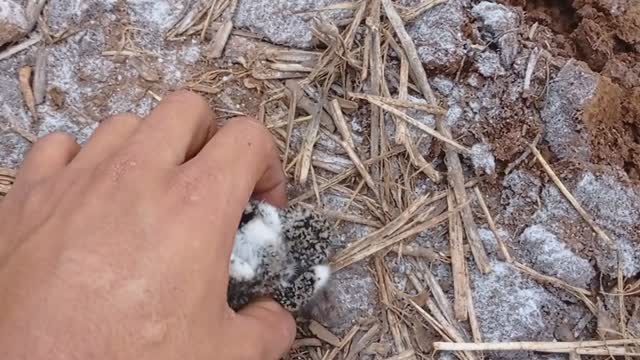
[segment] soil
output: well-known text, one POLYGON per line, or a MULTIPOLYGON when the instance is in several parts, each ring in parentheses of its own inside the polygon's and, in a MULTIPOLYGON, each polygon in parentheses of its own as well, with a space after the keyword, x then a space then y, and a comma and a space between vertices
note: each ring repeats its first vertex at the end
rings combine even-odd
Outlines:
MULTIPOLYGON (((620 263, 567 201, 532 156, 516 161, 536 138, 541 153, 575 197, 622 250, 622 270, 627 285, 640 278, 640 2, 632 0, 506 0, 502 1, 450 0, 413 18, 407 25, 439 103, 448 109, 446 119, 457 142, 474 149, 473 156, 461 158, 467 180, 481 176, 479 186, 501 236, 517 260, 536 270, 592 292, 596 300, 610 304, 620 263), (531 80, 526 90, 525 74, 532 65, 531 80)), ((205 57, 212 31, 201 41, 199 34, 168 40, 165 35, 193 1, 175 0, 49 0, 36 31, 52 36, 46 43, 48 54, 47 95, 34 118, 25 106, 16 75, 21 66, 33 65, 41 43, 0 61, 0 167, 17 169, 33 138, 61 129, 75 135, 82 143, 105 118, 125 111, 145 116, 157 103, 157 97, 184 86, 202 92, 222 122, 239 114, 258 117, 271 125, 287 120, 289 100, 278 96, 283 85, 264 65, 270 50, 290 48, 323 51, 324 47, 314 37, 309 15, 343 2, 296 0, 275 3, 269 0, 241 0, 236 14, 237 26, 221 59, 211 60, 205 57), (144 53, 135 57, 104 55, 104 51, 123 48, 144 53)), ((596 338, 601 314, 594 316, 579 300, 565 291, 536 281, 499 260, 496 239, 476 198, 470 195, 472 208, 494 271, 481 275, 467 256, 473 297, 484 341, 550 341, 596 338)), ((305 326, 311 317, 341 337, 356 323, 367 329, 380 322, 379 346, 358 358, 386 358, 398 353, 389 331, 378 283, 370 262, 362 261, 337 273, 330 287, 300 319, 301 336, 312 336, 305 326)), ((392 252, 383 257, 395 288, 424 304, 428 294, 416 291, 406 274, 431 272, 449 299, 453 299, 451 268, 447 262, 400 256, 392 252)), ((367 205, 349 198, 361 180, 355 177, 304 201, 326 209, 374 220, 367 205)), ((321 132, 314 151, 316 179, 329 179, 352 165, 350 159, 332 139, 321 132)), ((445 184, 436 184, 415 167, 402 168, 402 159, 388 160, 396 182, 409 189, 411 198, 447 189, 445 184), (402 172, 413 174, 407 181, 402 172)), ((360 101, 356 110, 344 112, 361 159, 370 157, 371 107, 360 101)), ((442 340, 409 309, 401 309, 416 349, 424 359, 431 356, 430 342, 442 340)), ((411 138, 419 144, 419 151, 436 169, 445 172, 442 144, 411 127, 411 138)), ((413 237, 413 242, 445 256, 450 252, 447 223, 413 237)), ((334 246, 340 250, 374 230, 371 226, 341 221, 335 226, 334 246)), ((386 55, 385 74, 392 96, 397 96, 400 60, 392 49, 386 55)), ((293 128, 289 161, 301 150, 307 126, 303 121, 293 128)), ((552 359, 539 353, 487 353, 486 359, 552 359)), ((354 11, 345 8, 323 12, 327 21, 343 24, 354 11)), ((639 306, 628 305, 628 329, 640 328, 639 306)), ((428 126, 434 126, 434 117, 412 109, 409 114, 428 126)), ((289 197, 296 198, 312 187, 290 182, 289 197)), ((397 130, 391 116, 384 119, 389 140, 397 130)), ((619 324, 618 310, 612 305, 602 312, 619 324)), ((367 40, 362 27, 355 36, 357 46, 364 46, 367 40)), ((291 358, 314 358, 308 349, 300 349, 291 358)), ((355 84, 354 92, 367 92, 367 81, 355 84)), ((408 94, 415 102, 423 100, 413 89, 408 94)), ((421 1, 403 0, 404 7, 416 6, 421 1)), ((460 324, 465 335, 470 335, 468 324, 460 324)), ((452 354, 442 353, 435 356, 446 360, 452 354)), ((282 140, 282 128, 272 130, 282 140)), ((297 117, 309 114, 298 108, 297 117)))

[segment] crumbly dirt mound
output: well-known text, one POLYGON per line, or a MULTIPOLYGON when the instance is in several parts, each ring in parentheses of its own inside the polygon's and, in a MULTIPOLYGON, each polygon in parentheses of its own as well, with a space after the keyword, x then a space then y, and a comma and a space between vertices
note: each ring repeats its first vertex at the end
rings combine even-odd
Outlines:
POLYGON ((573 57, 585 62, 592 70, 600 74, 595 94, 583 110, 580 116, 591 148, 590 160, 597 164, 617 166, 624 169, 632 179, 639 180, 640 166, 639 118, 637 94, 640 83, 640 2, 635 1, 591 0, 561 1, 539 0, 510 0, 510 4, 522 7, 526 12, 525 20, 531 27, 535 22, 539 25, 537 44, 545 42, 551 45, 550 53, 556 56, 573 57))

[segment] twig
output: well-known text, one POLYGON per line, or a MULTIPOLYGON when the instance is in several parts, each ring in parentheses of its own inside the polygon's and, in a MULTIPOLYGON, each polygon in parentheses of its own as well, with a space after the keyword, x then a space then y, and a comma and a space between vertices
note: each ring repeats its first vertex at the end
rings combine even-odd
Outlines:
POLYGON ((474 189, 475 195, 488 223, 489 227, 493 233, 499 248, 500 252, 500 260, 510 263, 513 261, 508 249, 504 243, 497 229, 496 225, 486 204, 483 196, 481 191, 477 185, 474 189))
POLYGON ((339 346, 341 342, 340 339, 319 323, 313 320, 312 320, 309 326, 309 331, 315 335, 319 339, 325 342, 334 346, 339 346))
POLYGON ((321 347, 322 345, 321 341, 319 339, 315 338, 304 338, 302 339, 296 339, 292 345, 292 349, 296 349, 306 347, 321 347))
POLYGON ((217 59, 221 57, 228 40, 233 29, 233 22, 230 20, 226 20, 223 24, 218 30, 211 44, 209 49, 206 50, 205 56, 210 59, 217 59))
POLYGON ((349 92, 347 95, 350 97, 372 101, 372 100, 378 102, 385 103, 389 105, 394 106, 419 110, 430 114, 439 115, 443 115, 448 112, 440 106, 421 103, 415 102, 400 98, 401 99, 396 99, 388 97, 377 96, 365 94, 349 92))
MULTIPOLYGON (((528 157, 531 153, 531 149, 528 145, 525 150, 518 158, 508 165, 506 169, 505 170, 505 174, 509 174, 516 167, 528 157)), ((538 143, 541 137, 541 133, 538 133, 532 142, 533 146, 537 146, 538 143)))
MULTIPOLYGON (((323 191, 347 179, 357 173, 357 169, 353 167, 349 169, 334 177, 330 180, 319 186, 319 190, 323 191)), ((369 159, 362 162, 365 166, 389 157, 397 155, 403 152, 405 150, 397 148, 378 157, 369 159)), ((295 205, 295 204, 305 200, 314 195, 312 190, 306 192, 295 198, 290 201, 290 205, 295 205)))
POLYGON ((46 47, 42 47, 38 52, 36 56, 36 60, 34 70, 33 81, 32 85, 35 103, 36 105, 44 102, 46 93, 47 83, 47 66, 48 52, 46 47))
POLYGON ((622 339, 618 340, 594 341, 558 342, 514 342, 492 343, 470 343, 434 342, 433 344, 435 351, 532 351, 558 353, 567 353, 573 351, 580 351, 580 349, 605 347, 610 346, 636 344, 640 344, 640 339, 622 339))
POLYGON ((542 51, 539 47, 535 47, 531 52, 527 66, 524 81, 523 94, 521 95, 525 98, 531 97, 532 93, 530 86, 531 86, 531 79, 536 67, 538 61, 542 52, 542 51))
POLYGON ((398 118, 403 120, 430 135, 442 141, 451 146, 454 150, 462 153, 469 154, 471 150, 461 145, 450 138, 445 136, 438 131, 413 118, 401 111, 383 102, 378 100, 374 97, 365 97, 369 102, 397 116, 398 118))
POLYGON ((514 261, 508 265, 530 276, 535 280, 541 282, 550 284, 566 291, 572 294, 582 301, 593 314, 597 314, 597 309, 594 303, 586 297, 592 295, 588 290, 576 287, 556 278, 542 274, 521 263, 514 261))
MULTIPOLYGON (((461 321, 467 320, 468 316, 468 295, 467 291, 469 288, 468 279, 466 275, 466 262, 464 254, 463 239, 463 226, 459 214, 450 212, 449 217, 449 236, 451 260, 453 278, 454 294, 454 311, 456 320, 461 321)), ((449 209, 455 208, 455 196, 451 190, 448 190, 447 202, 449 209)))
POLYGON ((23 51, 42 40, 42 36, 39 34, 37 34, 32 37, 16 45, 10 47, 1 52, 0 53, 0 61, 8 58, 22 51, 23 51))
POLYGON ((430 262, 439 261, 445 263, 449 262, 447 258, 431 249, 422 247, 412 244, 408 244, 404 245, 402 244, 397 246, 392 247, 391 250, 399 255, 403 256, 407 256, 423 258, 430 262))
POLYGON ((589 224, 599 237, 611 247, 616 248, 615 244, 605 232, 597 224, 592 216, 586 212, 577 200, 564 185, 547 162, 542 156, 535 146, 529 144, 531 150, 546 172, 558 188, 584 220, 589 224))
MULTIPOLYGON (((427 78, 426 73, 418 56, 415 45, 405 28, 402 20, 391 0, 381 0, 387 16, 398 37, 406 55, 418 86, 422 94, 429 104, 436 105, 436 100, 427 78)), ((445 140, 445 152, 449 183, 453 187, 458 204, 468 204, 466 192, 464 186, 464 177, 460 160, 455 150, 460 150, 452 140, 452 136, 445 120, 441 117, 436 117, 436 126, 438 130, 438 135, 445 140)), ((487 255, 480 239, 470 206, 466 205, 462 211, 462 217, 469 244, 477 266, 482 273, 490 273, 490 267, 487 255)))
POLYGON ((366 348, 373 340, 378 334, 380 330, 380 325, 376 323, 356 342, 350 347, 348 355, 343 360, 355 360, 358 354, 366 348))
POLYGON ((24 67, 20 68, 18 73, 19 77, 19 84, 25 103, 31 114, 34 121, 37 119, 36 104, 33 92, 31 86, 31 81, 32 69, 29 65, 24 67))
POLYGON ((322 360, 333 360, 338 354, 346 345, 350 343, 350 342, 358 331, 359 331, 359 327, 360 326, 356 325, 355 326, 350 329, 350 330, 340 342, 340 343, 324 356, 322 360))
POLYGON ((379 199, 381 197, 375 182, 372 177, 368 172, 354 149, 355 146, 352 139, 350 131, 348 129, 341 110, 340 106, 336 100, 332 100, 331 106, 336 126, 341 134, 343 141, 337 141, 346 151, 358 171, 369 187, 379 199))

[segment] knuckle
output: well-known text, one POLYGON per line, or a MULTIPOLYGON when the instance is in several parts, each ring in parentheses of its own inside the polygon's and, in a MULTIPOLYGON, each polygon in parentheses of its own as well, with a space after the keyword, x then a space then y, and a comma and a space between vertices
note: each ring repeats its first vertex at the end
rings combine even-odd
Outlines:
POLYGON ((130 150, 123 150, 115 155, 111 158, 102 162, 101 164, 97 165, 95 171, 98 179, 106 180, 110 182, 118 183, 127 175, 133 171, 139 166, 139 162, 136 156, 130 150))
POLYGON ((186 199, 196 199, 203 196, 202 192, 205 191, 206 184, 215 184, 219 181, 217 172, 213 171, 204 171, 194 168, 189 169, 182 169, 181 171, 177 171, 170 179, 168 186, 169 193, 178 198, 178 201, 183 201, 186 199))

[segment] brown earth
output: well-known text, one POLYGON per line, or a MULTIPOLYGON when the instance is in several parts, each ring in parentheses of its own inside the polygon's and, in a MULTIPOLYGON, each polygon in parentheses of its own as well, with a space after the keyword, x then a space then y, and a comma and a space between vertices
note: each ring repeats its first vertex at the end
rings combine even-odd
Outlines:
POLYGON ((537 44, 550 44, 546 46, 553 55, 560 56, 573 57, 587 63, 592 70, 601 74, 596 95, 584 110, 582 120, 591 140, 592 151, 592 161, 597 164, 618 166, 624 169, 632 180, 640 180, 640 104, 640 2, 634 1, 593 0, 560 1, 539 0, 509 0, 510 4, 523 7, 526 13, 525 18, 530 25, 537 22, 541 27, 541 37, 537 44), (547 26, 553 32, 545 32, 547 26))

